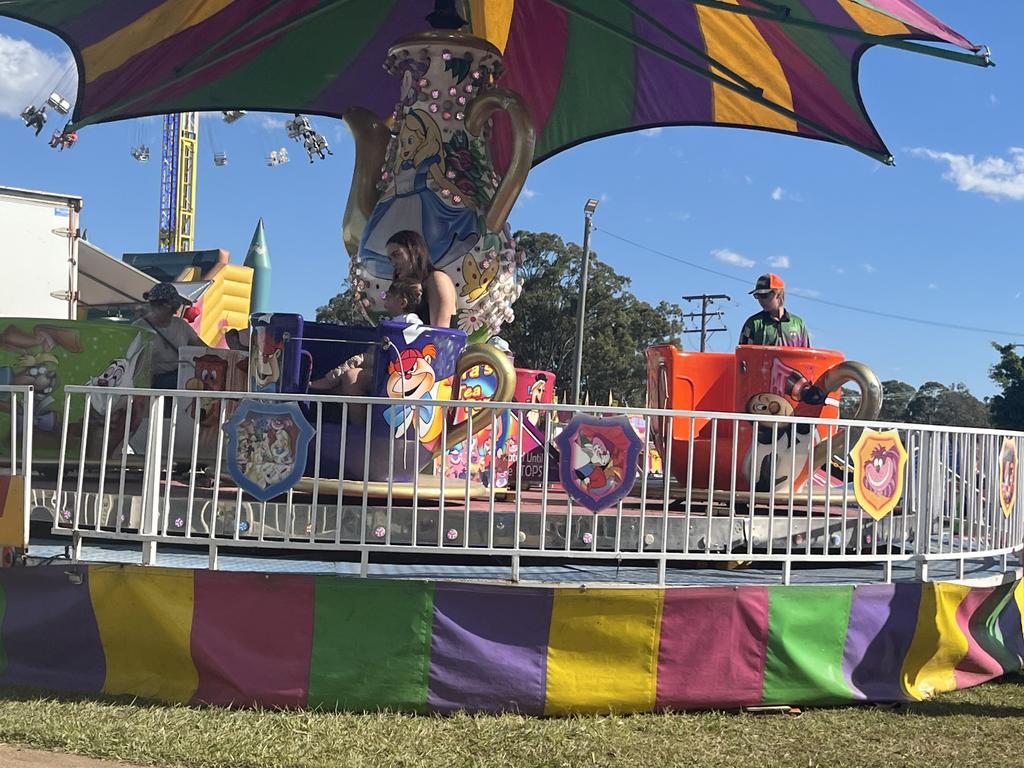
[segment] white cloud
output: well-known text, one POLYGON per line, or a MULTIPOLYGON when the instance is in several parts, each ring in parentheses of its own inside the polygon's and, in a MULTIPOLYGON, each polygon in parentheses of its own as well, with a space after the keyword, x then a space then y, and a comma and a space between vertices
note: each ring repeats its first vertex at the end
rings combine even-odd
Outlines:
POLYGON ((834 266, 833 268, 836 273, 840 275, 845 275, 846 273, 846 268, 841 266, 834 266))
POLYGON ((722 262, 736 266, 747 268, 754 266, 756 262, 735 252, 728 249, 716 249, 711 252, 716 259, 722 262))
POLYGON ((600 196, 600 201, 602 202, 606 202, 610 199, 608 194, 603 192, 600 196))
POLYGON ((1024 148, 1012 147, 1009 151, 1009 157, 986 157, 979 160, 973 155, 962 155, 923 148, 911 149, 912 154, 947 163, 948 169, 943 178, 954 183, 960 191, 982 193, 994 199, 1024 200, 1024 148))
POLYGON ((674 220, 682 222, 690 220, 693 215, 689 212, 676 211, 669 214, 670 218, 674 220))
POLYGON ((523 200, 531 200, 538 194, 534 189, 524 186, 520 193, 519 198, 523 200))
POLYGON ((809 298, 817 298, 821 296, 821 292, 817 290, 794 287, 787 289, 789 293, 809 298))
POLYGON ((0 34, 0 114, 18 117, 23 109, 32 102, 45 99, 50 89, 58 85, 66 91, 60 95, 71 99, 77 91, 77 76, 71 65, 70 83, 65 75, 69 70, 70 60, 69 56, 58 56, 42 50, 25 41, 0 34))
POLYGON ((285 129, 286 120, 282 118, 276 118, 269 115, 261 115, 260 126, 263 130, 272 131, 284 131, 285 129))
POLYGON ((996 105, 1000 102, 999 101, 998 97, 993 93, 989 95, 989 100, 991 105, 996 105))
POLYGON ((798 194, 786 190, 780 186, 776 186, 771 193, 771 199, 777 202, 785 200, 796 202, 803 202, 803 198, 798 194))
POLYGON ((768 259, 768 263, 770 267, 781 269, 789 268, 791 264, 789 257, 784 255, 779 256, 773 256, 768 259))
POLYGON ((938 290, 939 286, 935 283, 929 283, 927 286, 928 290, 938 290))
POLYGON ((874 274, 878 269, 873 265, 869 263, 865 263, 863 266, 865 271, 870 274, 874 274))
POLYGON ((653 128, 644 129, 638 132, 643 136, 652 137, 659 135, 663 131, 663 127, 651 127, 653 128))

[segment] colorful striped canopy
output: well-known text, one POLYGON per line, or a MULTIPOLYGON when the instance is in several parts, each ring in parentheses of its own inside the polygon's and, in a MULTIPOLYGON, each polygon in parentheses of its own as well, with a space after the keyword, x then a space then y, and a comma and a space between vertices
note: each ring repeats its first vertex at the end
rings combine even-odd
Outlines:
MULTIPOLYGON (((535 162, 594 137, 653 126, 689 124, 749 127, 839 142, 887 162, 891 156, 864 110, 857 81, 858 58, 873 44, 894 46, 988 65, 982 50, 908 0, 468 0, 471 30, 504 51, 507 71, 501 83, 525 96, 539 129, 535 162), (913 42, 948 43, 967 52, 913 42)), ((381 69, 387 47, 398 38, 425 29, 433 0, 14 0, 0 5, 0 13, 50 29, 71 45, 81 79, 73 119, 75 127, 148 114, 239 108, 339 116, 356 104, 386 115, 393 110, 400 84, 381 69)))

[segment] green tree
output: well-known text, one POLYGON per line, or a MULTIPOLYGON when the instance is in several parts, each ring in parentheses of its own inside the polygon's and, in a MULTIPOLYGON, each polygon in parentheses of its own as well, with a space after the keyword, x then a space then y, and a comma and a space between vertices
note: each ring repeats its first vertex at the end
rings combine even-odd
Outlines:
POLYGON ((968 427, 985 427, 990 426, 989 410, 987 404, 979 400, 971 394, 965 385, 958 383, 948 386, 932 380, 922 385, 907 405, 906 420, 915 423, 968 427))
POLYGON ((347 281, 342 284, 342 291, 336 295, 325 305, 318 307, 316 311, 316 322, 336 323, 343 325, 367 325, 367 320, 358 307, 355 292, 347 281))
MULTIPOLYGON (((604 402, 609 395, 622 403, 635 406, 644 404, 646 390, 646 350, 650 345, 676 340, 682 329, 681 307, 663 301, 655 306, 639 299, 629 290, 630 280, 598 260, 592 251, 587 293, 582 376, 582 390, 588 393, 592 401, 604 402)), ((519 231, 515 236, 524 257, 520 272, 524 282, 522 295, 515 305, 516 319, 502 330, 501 335, 510 343, 518 367, 541 369, 555 372, 560 390, 568 390, 572 385, 582 248, 574 243, 566 243, 557 234, 519 231)))
POLYGON ((853 418, 859 406, 860 400, 860 393, 858 389, 854 388, 843 387, 841 390, 840 405, 840 417, 846 419, 853 418))
POLYGON ((882 421, 903 422, 907 421, 907 407, 918 391, 913 386, 905 382, 897 380, 887 380, 882 382, 883 399, 879 417, 882 421))
POLYGON ((1011 344, 1001 345, 993 342, 993 347, 1000 353, 1000 360, 990 369, 990 378, 1003 390, 991 398, 990 405, 992 424, 998 428, 1017 429, 1024 427, 1024 360, 1015 352, 1016 345, 1011 344))

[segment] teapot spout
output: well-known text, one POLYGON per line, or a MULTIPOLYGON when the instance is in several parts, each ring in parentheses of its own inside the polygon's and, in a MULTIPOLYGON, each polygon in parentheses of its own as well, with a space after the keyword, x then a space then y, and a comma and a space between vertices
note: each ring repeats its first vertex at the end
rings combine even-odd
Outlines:
POLYGON ((361 107, 352 107, 345 111, 343 118, 349 126, 355 141, 355 160, 351 185, 343 221, 343 240, 349 255, 353 257, 357 255, 362 234, 379 197, 377 185, 385 159, 390 135, 386 124, 373 112, 361 107))

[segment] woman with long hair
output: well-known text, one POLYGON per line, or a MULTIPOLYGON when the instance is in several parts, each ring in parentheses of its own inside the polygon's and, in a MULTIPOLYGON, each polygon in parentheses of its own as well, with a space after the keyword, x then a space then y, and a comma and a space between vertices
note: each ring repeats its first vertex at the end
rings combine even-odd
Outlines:
POLYGON ((416 231, 404 230, 395 233, 388 239, 386 249, 388 258, 394 270, 393 279, 404 279, 419 282, 423 288, 423 301, 420 306, 409 310, 414 312, 430 325, 436 327, 447 328, 451 326, 451 320, 456 310, 456 293, 453 281, 445 272, 438 270, 433 266, 425 239, 416 231))

